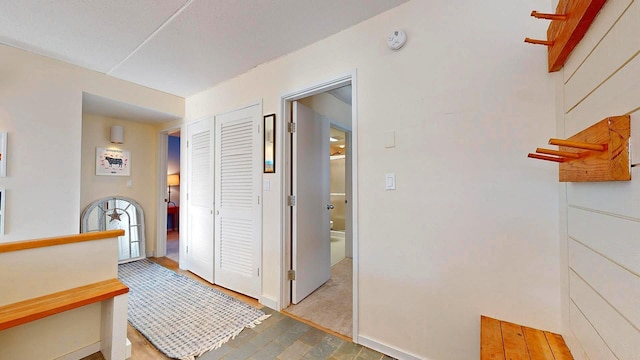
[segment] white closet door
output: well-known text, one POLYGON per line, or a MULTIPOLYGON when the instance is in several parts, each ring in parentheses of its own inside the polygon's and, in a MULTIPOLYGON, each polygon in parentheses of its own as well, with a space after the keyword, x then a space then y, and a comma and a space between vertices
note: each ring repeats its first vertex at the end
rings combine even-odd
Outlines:
POLYGON ((261 184, 262 154, 260 144, 261 105, 256 105, 216 117, 216 137, 215 186, 216 210, 215 223, 216 233, 215 242, 216 284, 255 298, 260 297, 261 287, 260 275, 261 253, 261 184))
POLYGON ((214 243, 213 196, 214 192, 213 159, 213 141, 212 120, 204 120, 188 126, 187 160, 188 188, 187 202, 188 206, 188 235, 187 256, 188 270, 210 282, 214 283, 214 243))

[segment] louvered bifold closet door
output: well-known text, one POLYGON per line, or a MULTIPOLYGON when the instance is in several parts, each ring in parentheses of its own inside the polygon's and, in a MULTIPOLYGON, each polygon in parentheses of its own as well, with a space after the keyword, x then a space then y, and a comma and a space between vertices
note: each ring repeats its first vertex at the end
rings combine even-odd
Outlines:
POLYGON ((188 208, 187 215, 188 228, 187 237, 187 269, 210 282, 214 283, 214 240, 213 195, 214 191, 213 170, 213 119, 207 119, 189 125, 187 143, 187 172, 188 176, 187 199, 188 208))
POLYGON ((259 274, 261 249, 260 236, 261 227, 260 184, 261 154, 259 147, 259 131, 260 109, 258 105, 216 117, 216 261, 216 283, 233 290, 254 297, 260 296, 260 285, 259 274))

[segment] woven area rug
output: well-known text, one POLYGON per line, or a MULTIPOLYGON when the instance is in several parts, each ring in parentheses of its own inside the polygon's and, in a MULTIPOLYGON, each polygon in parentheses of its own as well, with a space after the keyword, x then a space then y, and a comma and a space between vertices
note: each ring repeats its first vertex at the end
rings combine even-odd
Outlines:
POLYGON ((137 261, 119 265, 119 279, 130 288, 128 304, 128 321, 166 356, 177 359, 192 360, 208 351, 216 349, 239 334, 246 327, 252 328, 268 317, 265 313, 221 292, 174 272, 148 260, 144 259, 137 261))

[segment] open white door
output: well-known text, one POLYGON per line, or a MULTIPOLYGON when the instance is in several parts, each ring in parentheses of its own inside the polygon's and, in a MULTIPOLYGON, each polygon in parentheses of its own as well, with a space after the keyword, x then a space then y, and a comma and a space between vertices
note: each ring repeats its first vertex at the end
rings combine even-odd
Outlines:
POLYGON ((261 188, 262 156, 260 144, 260 126, 262 118, 261 104, 216 116, 215 181, 216 214, 215 219, 216 236, 215 241, 216 284, 255 298, 261 295, 260 267, 261 261, 261 188))
POLYGON ((214 224, 213 213, 213 187, 214 183, 213 170, 213 133, 211 120, 204 120, 189 125, 187 129, 187 163, 188 185, 187 201, 188 207, 188 226, 187 255, 188 270, 210 282, 214 283, 214 237, 213 228, 214 224))
POLYGON ((295 273, 295 279, 292 283, 292 303, 297 304, 323 284, 330 279, 330 230, 329 155, 330 122, 324 117, 298 102, 293 102, 293 121, 296 125, 296 130, 293 137, 293 175, 292 188, 296 203, 293 207, 292 226, 292 249, 293 259, 292 266, 295 273))

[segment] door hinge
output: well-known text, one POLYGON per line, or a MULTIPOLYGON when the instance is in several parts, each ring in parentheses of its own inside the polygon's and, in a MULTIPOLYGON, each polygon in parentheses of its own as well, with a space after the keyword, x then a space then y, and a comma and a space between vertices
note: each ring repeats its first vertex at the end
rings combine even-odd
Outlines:
POLYGON ((288 122, 287 131, 290 133, 295 133, 296 131, 296 123, 292 122, 290 122, 289 124, 288 122))
POLYGON ((260 202, 260 196, 257 196, 257 203, 259 206, 260 202))
POLYGON ((296 204, 296 199, 295 195, 291 195, 287 196, 287 205, 290 206, 295 206, 296 204))
POLYGON ((295 280, 295 270, 289 270, 287 276, 288 280, 292 281, 295 280))
POLYGON ((257 275, 259 278, 260 274, 260 268, 257 268, 257 275))

